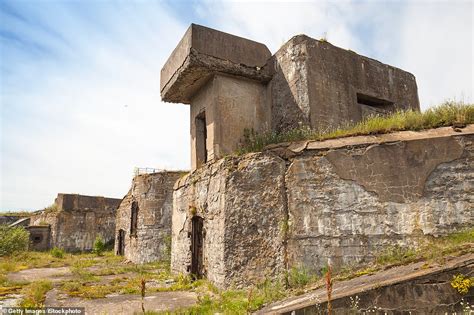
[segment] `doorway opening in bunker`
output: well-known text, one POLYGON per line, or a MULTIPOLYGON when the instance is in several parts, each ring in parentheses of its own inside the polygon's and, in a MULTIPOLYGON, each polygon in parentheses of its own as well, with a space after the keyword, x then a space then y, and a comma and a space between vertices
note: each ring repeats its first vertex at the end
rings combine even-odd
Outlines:
POLYGON ((199 166, 207 162, 208 153, 207 150, 207 132, 206 115, 204 111, 197 116, 195 121, 196 133, 196 157, 197 165, 199 166))
POLYGON ((191 244, 191 251, 192 255, 191 266, 191 272, 192 276, 196 279, 202 278, 203 274, 203 218, 196 216, 192 218, 191 244))
POLYGON ((120 229, 118 235, 118 244, 117 255, 123 256, 124 255, 125 245, 125 231, 122 229, 120 229))
POLYGON ((132 202, 131 211, 131 219, 130 232, 130 236, 134 236, 135 237, 137 236, 138 222, 138 211, 139 209, 137 200, 132 202))

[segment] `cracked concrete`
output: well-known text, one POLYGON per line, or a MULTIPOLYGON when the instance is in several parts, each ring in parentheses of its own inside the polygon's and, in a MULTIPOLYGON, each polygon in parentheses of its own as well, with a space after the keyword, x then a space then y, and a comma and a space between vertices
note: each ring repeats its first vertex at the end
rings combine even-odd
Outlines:
POLYGON ((272 146, 264 152, 228 157, 202 167, 175 183, 173 222, 172 269, 176 272, 186 272, 191 262, 189 233, 191 229, 191 206, 197 209, 195 214, 204 218, 205 238, 203 252, 207 277, 220 287, 238 286, 244 287, 267 277, 276 277, 289 267, 303 267, 318 272, 330 258, 335 269, 342 266, 370 263, 378 252, 391 245, 415 246, 425 235, 436 237, 474 225, 473 182, 474 126, 470 125, 460 133, 448 128, 412 133, 403 132, 362 138, 356 137, 351 144, 350 138, 324 141, 328 148, 309 149, 313 142, 272 146))
MULTIPOLYGON (((396 314, 412 312, 414 314, 440 314, 457 312, 462 313, 461 299, 472 304, 474 300, 474 290, 470 290, 468 294, 463 296, 450 286, 450 282, 454 274, 461 274, 469 276, 474 274, 474 254, 471 253, 457 258, 450 258, 442 264, 433 263, 426 267, 426 262, 420 262, 403 266, 391 268, 371 275, 366 275, 344 281, 335 281, 332 294, 332 303, 334 314, 346 314, 351 308, 351 297, 359 300, 358 312, 376 309, 380 313, 396 314)), ((319 314, 318 309, 323 315, 326 308, 327 294, 324 286, 297 297, 289 298, 272 304, 257 312, 257 314, 319 314)))

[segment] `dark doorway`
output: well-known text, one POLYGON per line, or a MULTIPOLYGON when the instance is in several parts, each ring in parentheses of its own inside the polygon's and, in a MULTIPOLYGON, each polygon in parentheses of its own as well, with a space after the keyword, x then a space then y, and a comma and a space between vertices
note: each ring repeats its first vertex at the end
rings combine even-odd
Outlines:
POLYGON ((203 218, 196 216, 192 218, 191 247, 192 256, 191 267, 191 274, 196 278, 202 278, 203 274, 203 218))
POLYGON ((124 255, 125 245, 125 231, 122 229, 120 229, 118 235, 118 244, 117 255, 121 255, 122 256, 124 255))
POLYGON ((197 167, 207 162, 207 130, 206 115, 204 111, 197 116, 195 120, 196 136, 196 161, 197 167))
POLYGON ((138 213, 139 209, 137 200, 132 202, 131 211, 131 218, 130 235, 135 237, 137 236, 138 220, 138 213))

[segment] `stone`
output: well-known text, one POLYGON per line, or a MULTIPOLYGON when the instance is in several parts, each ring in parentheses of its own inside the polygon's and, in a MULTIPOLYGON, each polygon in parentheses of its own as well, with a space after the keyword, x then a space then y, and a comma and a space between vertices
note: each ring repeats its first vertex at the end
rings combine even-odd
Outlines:
POLYGON ((274 148, 268 151, 224 158, 201 167, 182 179, 175 187, 172 223, 172 254, 171 265, 174 272, 191 273, 193 261, 202 262, 202 275, 221 288, 249 286, 267 278, 274 279, 290 268, 305 268, 318 273, 330 259, 335 269, 348 265, 355 266, 372 262, 376 254, 388 246, 416 246, 425 236, 436 237, 471 227, 474 222, 473 200, 474 181, 473 158, 474 125, 469 125, 460 133, 446 127, 436 131, 422 131, 414 134, 403 132, 364 138, 345 138, 343 142, 336 140, 325 141, 316 148, 297 143, 293 147, 299 155, 289 155, 274 148), (203 218, 202 248, 193 253, 193 222, 195 217, 203 218))
MULTIPOLYGON (((450 283, 454 276, 461 274, 466 275, 471 274, 474 269, 474 254, 468 254, 460 257, 450 258, 442 265, 433 264, 426 269, 426 262, 419 262, 378 272, 372 275, 366 275, 343 281, 334 281, 331 304, 334 314, 370 313, 381 314, 463 314, 464 309, 461 301, 473 303, 474 295, 474 288, 463 296, 453 289, 450 283), (355 309, 356 299, 358 308, 355 309)), ((256 312, 257 315, 268 314, 321 314, 327 307, 327 294, 325 286, 299 296, 288 298, 271 304, 256 312)))
POLYGON ((171 238, 171 222, 173 186, 176 181, 186 173, 182 171, 166 171, 147 174, 143 174, 135 176, 132 182, 132 187, 122 201, 117 211, 115 227, 115 252, 119 255, 123 255, 126 259, 135 263, 144 263, 169 259, 169 255, 171 238), (132 212, 136 210, 136 215, 133 220, 132 212))
POLYGON ((93 249, 93 245, 97 236, 101 236, 105 243, 113 244, 115 231, 115 213, 122 199, 109 198, 98 196, 87 196, 75 194, 63 194, 59 193, 55 201, 56 210, 52 211, 40 211, 31 216, 30 226, 36 226, 49 225, 50 230, 49 243, 49 248, 56 247, 61 248, 67 251, 89 251, 93 249))
POLYGON ((191 252, 193 228, 193 217, 201 217, 204 221, 202 240, 203 244, 200 253, 203 262, 201 273, 219 287, 235 286, 240 287, 263 280, 267 277, 277 277, 285 270, 283 238, 284 233, 283 226, 286 219, 285 212, 284 176, 285 162, 280 158, 264 154, 254 154, 241 159, 230 158, 220 160, 214 164, 201 168, 187 177, 184 185, 175 190, 172 229, 172 252, 171 267, 173 272, 189 273, 194 258, 191 252))

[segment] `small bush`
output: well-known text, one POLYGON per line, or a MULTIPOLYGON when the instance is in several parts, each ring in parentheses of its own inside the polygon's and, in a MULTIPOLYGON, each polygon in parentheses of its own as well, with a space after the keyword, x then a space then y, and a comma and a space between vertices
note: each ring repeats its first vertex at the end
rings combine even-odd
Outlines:
POLYGON ((56 247, 55 247, 51 249, 50 253, 53 257, 58 258, 63 258, 65 254, 64 250, 56 247))
POLYGON ((451 286, 455 289, 461 294, 464 295, 468 293, 470 288, 474 286, 474 277, 470 278, 460 274, 453 276, 453 280, 451 282, 451 286))
POLYGON ((299 288, 304 286, 310 282, 313 277, 307 268, 300 268, 292 267, 288 272, 288 285, 293 288, 299 288))
POLYGON ((93 247, 93 253, 94 253, 98 256, 102 256, 106 248, 106 245, 104 241, 100 235, 98 235, 95 240, 93 247))
POLYGON ((376 256, 376 263, 383 265, 390 264, 402 264, 414 261, 417 257, 415 249, 409 248, 396 245, 388 247, 376 256))
POLYGON ((50 213, 55 213, 59 211, 60 210, 56 203, 53 203, 53 204, 43 209, 43 210, 45 214, 50 213))
POLYGON ((0 256, 6 256, 18 252, 26 251, 28 249, 29 239, 29 233, 22 227, 10 227, 6 225, 0 225, 0 256))

